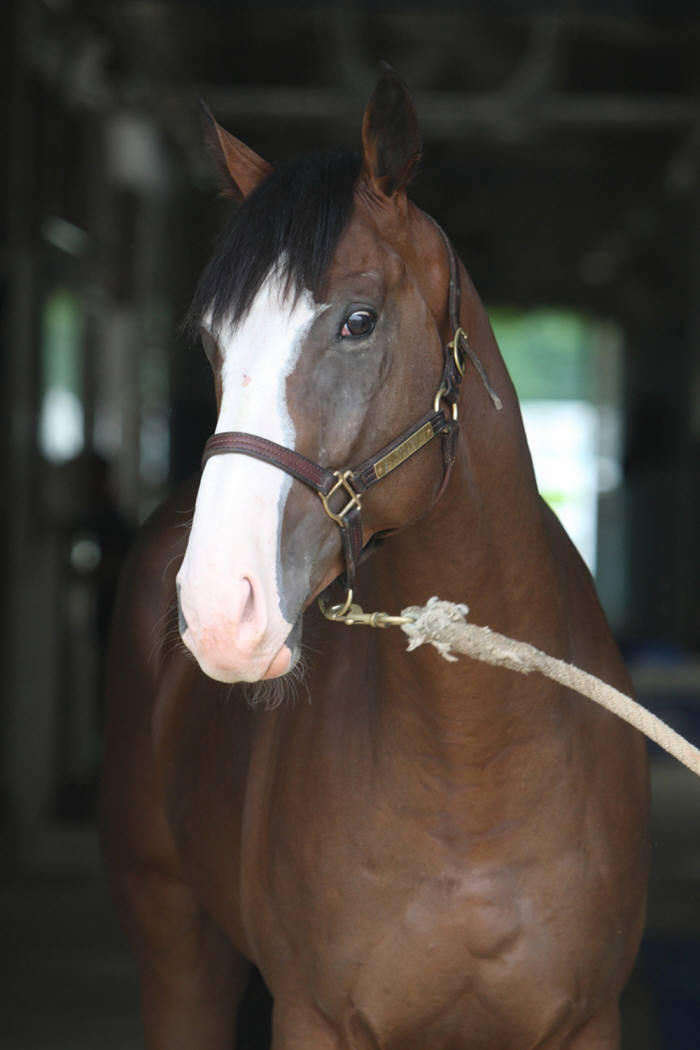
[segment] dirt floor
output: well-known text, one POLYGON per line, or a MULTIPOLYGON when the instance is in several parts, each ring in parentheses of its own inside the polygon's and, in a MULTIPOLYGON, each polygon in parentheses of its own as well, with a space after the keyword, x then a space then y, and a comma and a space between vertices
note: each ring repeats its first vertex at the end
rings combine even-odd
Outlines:
POLYGON ((0 1047, 4 1050, 127 1050, 142 1046, 138 1013, 136 972, 112 913, 98 861, 94 832, 54 829, 42 846, 42 856, 35 856, 25 871, 13 871, 0 886, 0 937, 3 978, 0 984, 0 1047))

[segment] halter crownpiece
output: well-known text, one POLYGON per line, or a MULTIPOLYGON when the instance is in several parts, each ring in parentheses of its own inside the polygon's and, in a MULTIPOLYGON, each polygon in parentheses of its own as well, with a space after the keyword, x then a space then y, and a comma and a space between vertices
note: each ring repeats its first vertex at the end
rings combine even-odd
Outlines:
POLYGON ((369 622, 374 618, 373 626, 387 626, 381 619, 386 614, 364 614, 352 601, 357 567, 378 540, 374 537, 364 546, 361 514, 363 497, 369 488, 391 473, 438 435, 442 435, 443 461, 443 478, 433 504, 440 498, 446 486, 455 459, 459 427, 457 403, 461 381, 465 373, 467 360, 472 361, 496 408, 502 407, 459 321, 461 292, 457 259, 451 243, 439 224, 435 224, 446 246, 449 265, 448 315, 453 338, 445 347, 443 372, 431 409, 420 419, 372 456, 353 468, 335 469, 322 466, 293 450, 253 434, 238 432, 216 433, 206 442, 202 459, 202 468, 212 456, 231 453, 246 455, 278 467, 317 492, 324 512, 340 528, 346 569, 344 582, 347 590, 345 602, 328 608, 320 601, 321 608, 327 618, 352 623, 369 622))

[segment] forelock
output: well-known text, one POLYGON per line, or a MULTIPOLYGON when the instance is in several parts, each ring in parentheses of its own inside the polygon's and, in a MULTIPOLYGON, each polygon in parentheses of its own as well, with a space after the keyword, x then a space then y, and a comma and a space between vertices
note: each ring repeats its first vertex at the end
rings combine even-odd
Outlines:
POLYGON ((217 331, 225 321, 234 327, 244 319, 265 279, 275 272, 285 294, 296 300, 306 289, 316 296, 325 273, 333 259, 340 237, 352 215, 354 191, 361 165, 359 156, 347 150, 334 150, 295 161, 274 170, 234 212, 217 240, 214 252, 198 283, 187 321, 190 331, 195 330, 206 315, 208 326, 217 331))

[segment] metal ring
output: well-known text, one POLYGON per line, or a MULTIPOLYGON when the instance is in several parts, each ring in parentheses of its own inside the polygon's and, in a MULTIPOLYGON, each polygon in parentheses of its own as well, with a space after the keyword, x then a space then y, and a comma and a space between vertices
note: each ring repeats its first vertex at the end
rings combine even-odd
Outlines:
POLYGON ((440 410, 442 398, 447 392, 447 388, 443 385, 441 385, 436 394, 434 400, 434 411, 437 412, 440 410))
MULTIPOLYGON (((447 388, 442 384, 435 395, 434 404, 434 411, 436 412, 440 411, 441 405, 440 403, 447 393, 447 388)), ((457 422, 458 419, 458 407, 456 402, 447 402, 450 404, 452 415, 452 419, 457 422)))
POLYGON ((461 377, 465 375, 467 360, 467 356, 460 346, 460 342, 461 338, 468 342, 468 335, 462 327, 457 327, 454 334, 453 340, 447 345, 452 349, 454 362, 461 377))
POLYGON ((325 618, 334 621, 341 620, 348 612, 352 604, 353 596, 353 591, 349 587, 348 589, 344 603, 330 606, 326 606, 322 598, 318 598, 318 605, 325 618))

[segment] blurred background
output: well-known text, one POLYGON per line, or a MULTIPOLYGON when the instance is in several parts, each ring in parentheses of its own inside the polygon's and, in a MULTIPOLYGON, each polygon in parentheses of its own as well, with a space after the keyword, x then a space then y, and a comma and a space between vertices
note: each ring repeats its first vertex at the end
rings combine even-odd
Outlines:
MULTIPOLYGON (((3 1049, 139 1047, 135 973, 111 914, 101 875, 94 820, 101 747, 100 689, 103 652, 118 565, 139 524, 177 481, 195 469, 215 415, 205 355, 177 334, 194 284, 225 213, 202 145, 196 98, 202 96, 222 123, 273 162, 313 147, 358 144, 361 116, 383 58, 399 69, 414 94, 426 145, 412 197, 447 228, 483 297, 520 393, 542 492, 561 516, 590 566, 644 704, 700 744, 700 15, 696 5, 651 0, 551 5, 419 2, 293 4, 201 0, 7 0, 0 13, 4 125, 0 415, 4 472, 0 559, 3 672, 0 699, 0 1045, 3 1049)), ((648 933, 624 1002, 626 1049, 698 1050, 700 1026, 700 783, 672 760, 653 751, 653 854, 648 933)))

